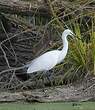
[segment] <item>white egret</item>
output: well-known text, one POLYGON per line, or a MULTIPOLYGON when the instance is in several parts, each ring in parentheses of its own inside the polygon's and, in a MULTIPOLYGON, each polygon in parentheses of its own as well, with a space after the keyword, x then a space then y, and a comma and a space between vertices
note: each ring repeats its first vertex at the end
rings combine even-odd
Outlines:
POLYGON ((73 36, 74 34, 71 30, 67 29, 62 33, 63 48, 62 50, 55 50, 47 52, 42 55, 38 57, 32 61, 31 62, 29 65, 26 66, 28 67, 27 71, 28 75, 30 73, 41 71, 47 71, 51 69, 56 65, 62 62, 66 55, 68 50, 68 42, 67 37, 68 35, 73 36))

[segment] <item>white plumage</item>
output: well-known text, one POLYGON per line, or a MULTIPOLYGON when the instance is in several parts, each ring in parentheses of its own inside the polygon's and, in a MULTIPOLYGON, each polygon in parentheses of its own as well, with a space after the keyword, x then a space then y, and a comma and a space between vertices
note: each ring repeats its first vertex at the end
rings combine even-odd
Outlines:
POLYGON ((61 50, 55 50, 47 52, 35 59, 28 65, 28 68, 27 73, 31 73, 39 71, 47 71, 51 69, 57 64, 61 62, 62 62, 66 55, 68 50, 68 45, 67 36, 70 35, 71 35, 72 37, 73 33, 71 30, 67 29, 62 33, 63 47, 63 49, 61 50))

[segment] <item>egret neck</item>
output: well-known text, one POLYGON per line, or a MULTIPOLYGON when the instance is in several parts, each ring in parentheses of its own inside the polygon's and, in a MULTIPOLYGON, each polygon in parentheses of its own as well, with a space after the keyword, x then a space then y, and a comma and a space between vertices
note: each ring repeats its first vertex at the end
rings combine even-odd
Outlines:
POLYGON ((60 63, 65 57, 67 53, 68 49, 68 43, 67 38, 68 34, 64 34, 64 33, 63 31, 62 38, 63 44, 63 48, 60 52, 59 58, 58 61, 59 59, 58 63, 60 63))

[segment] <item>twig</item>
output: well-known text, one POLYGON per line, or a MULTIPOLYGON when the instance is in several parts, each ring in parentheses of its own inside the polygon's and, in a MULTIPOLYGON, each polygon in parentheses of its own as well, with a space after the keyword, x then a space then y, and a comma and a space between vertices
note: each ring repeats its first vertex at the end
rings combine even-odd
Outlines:
POLYGON ((48 4, 52 13, 53 17, 55 18, 61 29, 63 32, 64 29, 61 22, 60 23, 59 18, 54 11, 53 6, 52 8, 51 0, 48 0, 48 4))
POLYGON ((12 36, 4 40, 0 43, 1 45, 9 40, 14 38, 19 35, 25 33, 32 30, 28 29, 27 30, 23 31, 12 36))
POLYGON ((12 50, 15 57, 15 61, 17 61, 17 57, 15 53, 14 49, 9 38, 8 34, 7 33, 3 25, 2 21, 1 20, 1 25, 4 32, 7 38, 8 39, 9 39, 8 41, 9 41, 10 46, 12 50))
POLYGON ((9 69, 10 67, 10 65, 5 52, 1 45, 0 46, 0 47, 4 55, 4 57, 8 66, 9 69))
POLYGON ((11 67, 8 69, 4 70, 0 72, 0 76, 2 74, 10 71, 14 71, 22 69, 26 67, 26 64, 25 66, 17 67, 18 68, 11 67))
POLYGON ((95 86, 95 83, 93 84, 84 90, 84 92, 90 89, 94 86, 95 86))
POLYGON ((15 69, 12 74, 12 77, 10 78, 9 85, 11 83, 15 75, 15 69))

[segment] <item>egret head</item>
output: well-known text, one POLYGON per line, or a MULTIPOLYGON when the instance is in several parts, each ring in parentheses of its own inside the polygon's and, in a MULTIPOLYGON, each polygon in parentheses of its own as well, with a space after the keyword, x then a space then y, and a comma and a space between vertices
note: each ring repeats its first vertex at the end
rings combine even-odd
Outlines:
POLYGON ((70 29, 66 29, 66 31, 65 29, 62 35, 62 37, 67 37, 69 35, 73 37, 74 35, 74 34, 70 29))

